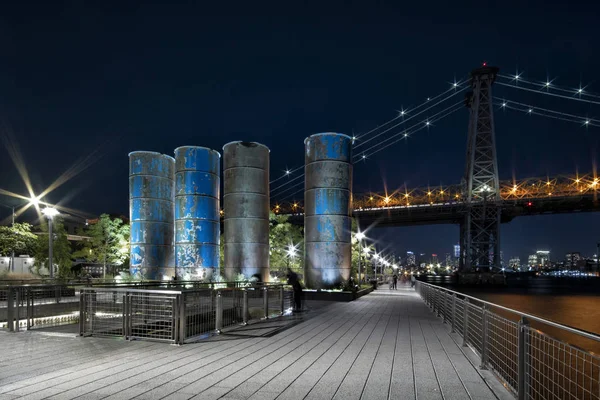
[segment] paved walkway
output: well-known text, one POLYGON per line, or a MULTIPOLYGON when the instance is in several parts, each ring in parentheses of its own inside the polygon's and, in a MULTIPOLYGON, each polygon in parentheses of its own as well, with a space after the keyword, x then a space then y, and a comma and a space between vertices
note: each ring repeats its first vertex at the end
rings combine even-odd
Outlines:
POLYGON ((192 399, 360 399, 508 399, 512 398, 488 371, 479 371, 469 360, 472 351, 458 347, 447 326, 432 314, 412 289, 404 288, 391 292, 386 287, 351 303, 334 303, 314 311, 310 318, 270 337, 226 336, 194 344, 179 346, 148 342, 127 342, 122 340, 43 335, 39 333, 0 333, 0 399, 192 399))

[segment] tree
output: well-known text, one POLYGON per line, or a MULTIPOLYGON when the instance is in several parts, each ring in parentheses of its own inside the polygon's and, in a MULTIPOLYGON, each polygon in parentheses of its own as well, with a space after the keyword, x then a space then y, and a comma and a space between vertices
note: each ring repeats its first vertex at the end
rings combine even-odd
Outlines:
POLYGON ((31 232, 32 226, 27 223, 15 223, 14 226, 0 226, 0 255, 11 256, 13 253, 17 256, 23 254, 27 254, 31 255, 35 253, 36 248, 38 244, 38 236, 31 232))
MULTIPOLYGON (((66 234, 62 220, 59 216, 53 219, 53 264, 58 267, 58 277, 67 277, 71 275, 72 260, 71 257, 71 247, 66 234)), ((42 234, 39 238, 34 254, 35 261, 34 264, 37 274, 42 266, 48 268, 49 237, 48 239, 48 221, 44 218, 40 226, 42 234)))
POLYGON ((302 272, 304 243, 303 228, 299 226, 291 224, 288 217, 270 213, 270 228, 269 232, 270 258, 270 269, 274 272, 279 272, 279 275, 284 275, 288 267, 297 272, 302 272))
POLYGON ((129 225, 124 223, 120 218, 116 218, 112 219, 108 214, 102 214, 99 218, 98 222, 89 226, 82 234, 91 238, 82 243, 82 247, 72 255, 75 257, 82 258, 89 262, 104 264, 104 272, 105 274, 107 265, 122 265, 127 262, 129 255, 129 240, 130 230, 129 225))

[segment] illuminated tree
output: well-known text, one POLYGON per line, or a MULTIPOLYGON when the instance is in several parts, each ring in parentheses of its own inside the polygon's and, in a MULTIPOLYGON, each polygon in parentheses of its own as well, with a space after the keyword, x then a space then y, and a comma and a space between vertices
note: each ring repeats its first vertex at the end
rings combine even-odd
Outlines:
POLYGON ((129 243, 130 227, 119 218, 112 219, 108 214, 102 214, 96 223, 92 224, 80 233, 84 236, 88 236, 90 239, 82 242, 81 248, 72 255, 75 257, 82 258, 89 262, 104 264, 104 272, 107 265, 123 265, 127 263, 129 256, 129 243))
POLYGON ((270 268, 273 275, 277 274, 284 277, 288 267, 296 272, 302 273, 304 246, 303 228, 299 226, 291 224, 288 217, 270 213, 270 220, 269 242, 270 246, 270 268))
POLYGON ((31 232, 32 225, 25 223, 15 223, 14 226, 0 226, 0 255, 10 256, 14 253, 16 256, 24 254, 33 255, 38 244, 38 236, 31 232))

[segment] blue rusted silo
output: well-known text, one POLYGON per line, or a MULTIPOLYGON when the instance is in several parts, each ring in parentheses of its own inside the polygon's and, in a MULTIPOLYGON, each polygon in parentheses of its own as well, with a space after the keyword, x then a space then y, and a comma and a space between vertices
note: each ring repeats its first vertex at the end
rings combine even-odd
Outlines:
POLYGON ((184 146, 175 149, 176 170, 175 175, 176 188, 175 193, 175 255, 177 276, 181 279, 209 279, 213 275, 219 275, 219 249, 220 227, 219 204, 220 182, 220 155, 217 151, 203 147, 189 146, 184 146))
POLYGON ((264 283, 269 280, 269 149, 262 144, 251 142, 230 142, 223 147, 224 192, 223 197, 224 225, 224 269, 225 277, 230 280, 236 279, 238 274, 242 274, 247 278, 259 274, 264 283))
POLYGON ((130 229, 131 236, 130 271, 133 275, 147 279, 168 279, 174 274, 173 240, 174 162, 173 158, 156 152, 136 151, 129 154, 130 229))
POLYGON ((305 218, 305 280, 308 288, 331 288, 348 280, 350 276, 351 260, 351 214, 352 192, 352 140, 349 136, 337 133, 323 133, 310 136, 305 141, 305 200, 304 204, 305 218))

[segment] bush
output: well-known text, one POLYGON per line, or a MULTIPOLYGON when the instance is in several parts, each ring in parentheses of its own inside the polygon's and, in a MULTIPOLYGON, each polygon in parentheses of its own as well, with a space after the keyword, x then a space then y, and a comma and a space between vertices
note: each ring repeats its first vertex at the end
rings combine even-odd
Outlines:
POLYGON ((4 271, 0 271, 0 280, 15 280, 13 281, 22 280, 32 280, 39 279, 39 277, 33 274, 25 273, 16 273, 10 272, 7 270, 2 270, 4 271))

